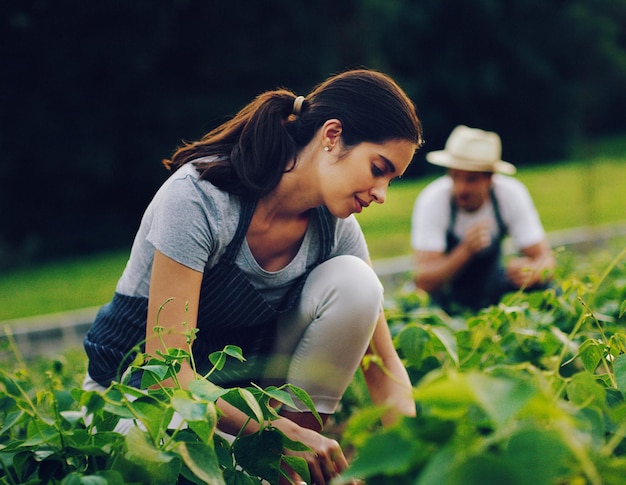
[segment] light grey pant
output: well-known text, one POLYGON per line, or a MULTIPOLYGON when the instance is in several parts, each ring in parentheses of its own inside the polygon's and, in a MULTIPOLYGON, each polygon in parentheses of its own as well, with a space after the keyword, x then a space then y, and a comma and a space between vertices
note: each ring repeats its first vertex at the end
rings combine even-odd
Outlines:
MULTIPOLYGON (((382 310, 383 295, 382 286, 373 270, 362 260, 356 257, 344 255, 328 260, 313 270, 305 283, 301 297, 292 310, 288 312, 279 319, 277 337, 273 353, 276 365, 269 366, 270 372, 278 376, 285 375, 287 382, 303 389, 310 395, 318 412, 328 414, 333 413, 353 377, 369 344, 379 314, 382 310)), ((306 409, 298 404, 301 410, 306 409)))
MULTIPOLYGON (((281 316, 278 322, 277 337, 268 368, 266 379, 267 384, 289 383, 306 390, 314 403, 317 411, 324 414, 332 414, 335 410, 357 369, 371 339, 379 314, 382 310, 383 290, 377 276, 370 266, 355 256, 343 255, 327 260, 312 271, 306 281, 300 298, 293 309, 281 316)), ((105 390, 87 375, 83 387, 87 390, 105 390)), ((307 409, 300 403, 295 403, 301 411, 307 409)))

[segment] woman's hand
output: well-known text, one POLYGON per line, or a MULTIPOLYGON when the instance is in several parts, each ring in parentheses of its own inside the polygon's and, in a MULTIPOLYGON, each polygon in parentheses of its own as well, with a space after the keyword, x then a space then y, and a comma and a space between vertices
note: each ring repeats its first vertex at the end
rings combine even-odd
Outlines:
MULTIPOLYGON (((311 477, 311 483, 317 485, 327 485, 336 476, 348 468, 348 462, 338 442, 315 431, 300 426, 285 417, 271 423, 292 440, 300 442, 309 447, 311 451, 299 451, 285 450, 286 454, 303 458, 307 463, 311 477)), ((297 484, 303 479, 292 470, 286 470, 291 479, 297 484)))

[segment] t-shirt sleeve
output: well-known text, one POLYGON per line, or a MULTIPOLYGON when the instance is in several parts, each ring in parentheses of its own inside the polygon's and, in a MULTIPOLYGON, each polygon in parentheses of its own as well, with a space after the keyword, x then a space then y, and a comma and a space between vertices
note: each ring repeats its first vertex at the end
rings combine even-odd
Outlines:
POLYGON ((545 238, 545 232, 530 193, 524 185, 516 179, 509 179, 507 185, 497 186, 498 193, 496 195, 501 206, 501 211, 502 217, 508 229, 509 235, 517 249, 523 249, 539 242, 545 238))
POLYGON ((446 248, 446 233, 450 217, 449 209, 450 205, 448 192, 444 190, 441 183, 437 182, 424 189, 416 199, 414 204, 411 221, 411 246, 413 250, 427 251, 444 252, 446 248))
POLYGON ((345 219, 338 219, 337 222, 335 236, 336 243, 331 256, 346 255, 354 255, 366 261, 369 257, 369 253, 365 238, 361 228, 355 216, 352 215, 345 219))
POLYGON ((212 249, 213 240, 208 219, 207 201, 196 185, 192 177, 188 176, 180 179, 175 179, 161 189, 154 201, 151 228, 146 238, 155 248, 168 257, 181 264, 197 271, 203 271, 212 249))

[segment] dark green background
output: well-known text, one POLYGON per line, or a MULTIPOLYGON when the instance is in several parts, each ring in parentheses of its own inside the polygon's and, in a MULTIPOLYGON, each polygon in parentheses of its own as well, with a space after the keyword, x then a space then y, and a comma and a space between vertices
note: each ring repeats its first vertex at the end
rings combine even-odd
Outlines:
POLYGON ((68 256, 130 246, 139 218, 154 191, 168 174, 159 164, 184 140, 194 140, 228 117, 263 90, 286 86, 303 95, 329 75, 354 67, 371 67, 391 74, 414 100, 423 120, 427 144, 411 168, 410 177, 424 174, 423 152, 440 148, 453 126, 462 123, 501 133, 505 159, 520 164, 565 159, 576 142, 592 137, 626 129, 626 0, 330 0, 310 1, 92 0, 4 0, 0 6, 0 269, 68 256))

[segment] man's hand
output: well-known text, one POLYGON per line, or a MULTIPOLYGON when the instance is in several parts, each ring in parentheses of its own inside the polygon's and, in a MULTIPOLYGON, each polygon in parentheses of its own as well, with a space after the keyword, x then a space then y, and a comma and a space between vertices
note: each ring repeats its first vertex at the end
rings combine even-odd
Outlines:
POLYGON ((518 288, 525 288, 530 287, 540 281, 541 277, 535 263, 531 258, 525 257, 515 258, 507 262, 506 272, 507 278, 518 288))
POLYGON ((531 288, 539 283, 544 283, 552 279, 554 270, 556 263, 548 242, 545 239, 537 243, 521 250, 522 256, 510 260, 506 265, 506 274, 509 280, 518 288, 531 288))
POLYGON ((488 221, 482 221, 470 227, 467 231, 463 240, 464 243, 471 254, 473 255, 486 248, 491 244, 492 240, 490 229, 490 225, 488 221))

